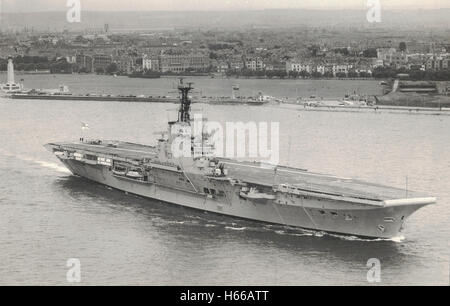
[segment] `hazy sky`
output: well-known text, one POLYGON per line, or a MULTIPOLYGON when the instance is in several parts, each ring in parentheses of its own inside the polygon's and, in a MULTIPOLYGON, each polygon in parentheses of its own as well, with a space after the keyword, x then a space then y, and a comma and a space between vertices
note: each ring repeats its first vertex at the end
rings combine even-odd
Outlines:
MULTIPOLYGON (((132 11, 173 10, 246 10, 269 9, 308 8, 318 9, 322 8, 329 9, 337 9, 341 8, 352 9, 366 9, 368 0, 80 0, 81 4, 82 10, 107 11, 114 11, 121 10, 132 11)), ((0 9, 4 12, 24 12, 47 11, 57 11, 66 10, 66 5, 68 0, 0 0, 0 9)), ((450 8, 450 0, 380 0, 382 9, 429 9, 450 8)))

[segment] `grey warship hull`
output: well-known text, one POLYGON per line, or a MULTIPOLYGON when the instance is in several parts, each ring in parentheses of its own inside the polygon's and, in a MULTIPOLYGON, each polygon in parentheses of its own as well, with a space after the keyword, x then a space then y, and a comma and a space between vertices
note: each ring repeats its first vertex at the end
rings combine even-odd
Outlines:
POLYGON ((167 138, 163 134, 155 147, 117 141, 84 141, 81 137, 80 142, 49 143, 45 147, 57 156, 73 174, 137 195, 196 209, 231 216, 301 228, 375 238, 392 238, 397 237, 407 217, 419 208, 435 202, 435 198, 399 189, 316 173, 312 173, 305 170, 279 166, 268 167, 261 164, 236 161, 215 156, 213 146, 208 145, 211 135, 204 131, 203 127, 196 129, 196 121, 191 119, 189 93, 193 88, 192 83, 184 84, 182 79, 178 87, 180 94, 180 105, 177 121, 168 122, 167 138))
POLYGON ((227 176, 206 175, 197 171, 196 164, 159 162, 155 158, 157 152, 155 147, 119 142, 108 142, 108 144, 72 143, 51 143, 46 145, 47 149, 55 154, 73 174, 130 193, 153 199, 201 210, 236 217, 300 228, 374 238, 393 238, 398 236, 407 217, 423 206, 433 203, 437 199, 410 192, 406 195, 404 190, 342 178, 285 167, 278 167, 276 171, 262 167, 258 164, 222 159, 215 160, 228 169, 227 176), (130 176, 123 172, 117 171, 117 163, 129 169, 139 169, 140 176, 130 176), (256 197, 247 191, 251 188, 260 190, 256 197))

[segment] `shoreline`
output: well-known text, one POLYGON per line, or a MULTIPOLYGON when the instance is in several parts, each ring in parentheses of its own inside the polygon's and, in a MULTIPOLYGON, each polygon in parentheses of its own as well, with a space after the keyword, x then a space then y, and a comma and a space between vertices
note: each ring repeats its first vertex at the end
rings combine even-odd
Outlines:
MULTIPOLYGON (((385 80, 385 78, 361 77, 350 77, 346 78, 340 77, 327 77, 319 78, 315 77, 301 78, 291 78, 287 77, 283 78, 277 77, 272 77, 272 78, 263 76, 259 77, 260 76, 226 76, 212 75, 207 73, 191 74, 167 74, 161 73, 159 77, 162 78, 187 78, 191 77, 200 78, 223 79, 233 79, 240 80, 238 79, 273 80, 290 80, 294 81, 301 80, 325 80, 360 81, 370 81, 385 80)), ((15 71, 15 75, 54 75, 52 76, 67 75, 88 76, 123 77, 141 79, 152 79, 153 77, 138 76, 130 77, 127 75, 121 75, 119 74, 115 76, 106 74, 86 73, 52 73, 48 71, 15 71)), ((0 75, 6 75, 7 71, 0 71, 0 75)))
MULTIPOLYGON (((391 78, 387 77, 382 78, 370 77, 320 77, 292 78, 286 77, 282 78, 278 77, 256 76, 234 76, 218 75, 213 73, 181 74, 161 73, 159 76, 155 77, 135 76, 131 77, 127 75, 123 75, 87 73, 51 73, 53 72, 42 70, 44 71, 15 71, 15 75, 19 76, 22 75, 49 75, 56 76, 65 75, 88 76, 118 77, 125 77, 133 79, 143 79, 166 78, 205 78, 218 79, 251 80, 272 80, 276 81, 285 80, 290 80, 294 81, 303 80, 326 81, 384 81, 391 78)), ((415 79, 410 81, 436 82, 440 83, 445 82, 450 82, 450 80, 430 79, 415 79)), ((6 75, 8 71, 0 71, 0 75, 6 75)))

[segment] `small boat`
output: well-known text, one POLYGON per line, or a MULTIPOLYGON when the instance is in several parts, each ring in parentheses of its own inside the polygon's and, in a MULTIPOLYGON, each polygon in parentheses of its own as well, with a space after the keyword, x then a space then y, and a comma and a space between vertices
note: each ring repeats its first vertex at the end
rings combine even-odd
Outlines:
POLYGON ((134 179, 143 179, 144 177, 144 176, 140 170, 131 170, 126 172, 126 176, 134 179))
POLYGON ((276 196, 272 194, 268 194, 260 192, 259 192, 257 188, 253 188, 253 187, 248 190, 248 188, 247 187, 243 187, 240 192, 240 196, 245 199, 253 201, 258 202, 266 203, 268 201, 277 199, 276 198, 276 196))
POLYGON ((55 151, 54 153, 58 158, 63 159, 68 159, 69 157, 68 153, 66 152, 68 151, 55 151))
POLYGON ((123 166, 116 165, 113 169, 113 171, 112 169, 113 174, 121 176, 123 176, 127 174, 127 168, 123 166))

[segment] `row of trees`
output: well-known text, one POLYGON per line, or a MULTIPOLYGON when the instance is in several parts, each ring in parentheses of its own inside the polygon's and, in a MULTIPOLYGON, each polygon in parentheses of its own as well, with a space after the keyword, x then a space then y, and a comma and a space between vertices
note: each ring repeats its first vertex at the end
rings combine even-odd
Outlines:
MULTIPOLYGON (((46 57, 26 57, 16 57, 14 60, 14 66, 15 70, 20 71, 29 71, 44 70, 48 70, 52 73, 70 73, 76 70, 73 64, 67 63, 66 59, 62 59, 49 61, 46 57)), ((0 59, 0 71, 7 71, 7 59, 0 59)))
MULTIPOLYGON (((169 75, 190 75, 207 74, 212 72, 215 71, 215 67, 211 66, 209 66, 203 69, 187 69, 183 72, 165 72, 162 74, 169 75)), ((125 74, 128 72, 124 71, 121 71, 116 63, 113 62, 104 68, 100 67, 95 70, 95 73, 100 74, 106 74, 110 75, 115 74, 125 74)), ((144 75, 154 75, 160 73, 157 71, 144 69, 143 71, 139 71, 136 73, 141 73, 144 75)), ((75 72, 77 72, 76 69, 75 72)))
MULTIPOLYGON (((15 70, 24 71, 49 70, 53 73, 67 73, 73 71, 74 65, 67 62, 65 58, 58 59, 54 58, 50 60, 44 56, 17 56, 13 58, 15 70)), ((0 60, 0 70, 3 71, 7 70, 7 65, 8 59, 4 58, 0 60)))
MULTIPOLYGON (((49 63, 49 59, 45 56, 28 56, 24 55, 26 56, 17 56, 13 58, 14 63, 17 64, 34 64, 49 63)), ((7 59, 3 59, 3 61, 7 61, 7 59)))
POLYGON ((332 77, 342 78, 371 77, 371 75, 365 72, 358 73, 354 71, 349 72, 348 74, 344 73, 338 73, 334 76, 332 72, 325 72, 325 74, 321 74, 320 72, 312 72, 310 73, 306 71, 289 71, 288 73, 284 70, 258 70, 254 71, 252 70, 244 69, 242 70, 230 70, 226 72, 226 76, 247 77, 256 77, 279 78, 290 78, 294 79, 299 78, 334 78, 332 77))
POLYGON ((424 80, 445 81, 450 81, 450 69, 436 70, 428 70, 424 71, 419 69, 404 69, 406 68, 397 69, 389 67, 378 67, 373 70, 373 77, 383 79, 391 78, 395 78, 399 74, 408 74, 412 80, 424 80))
POLYGON ((260 70, 255 71, 244 69, 242 71, 236 70, 230 70, 226 72, 227 76, 247 77, 288 78, 334 78, 332 77, 341 78, 367 78, 371 77, 381 79, 395 78, 399 74, 409 74, 409 77, 413 80, 450 81, 450 69, 436 70, 428 70, 424 71, 420 70, 397 69, 386 67, 377 67, 372 73, 351 71, 347 73, 340 72, 335 75, 331 72, 326 72, 322 74, 318 72, 296 71, 290 71, 287 73, 283 70, 268 71, 260 70))

